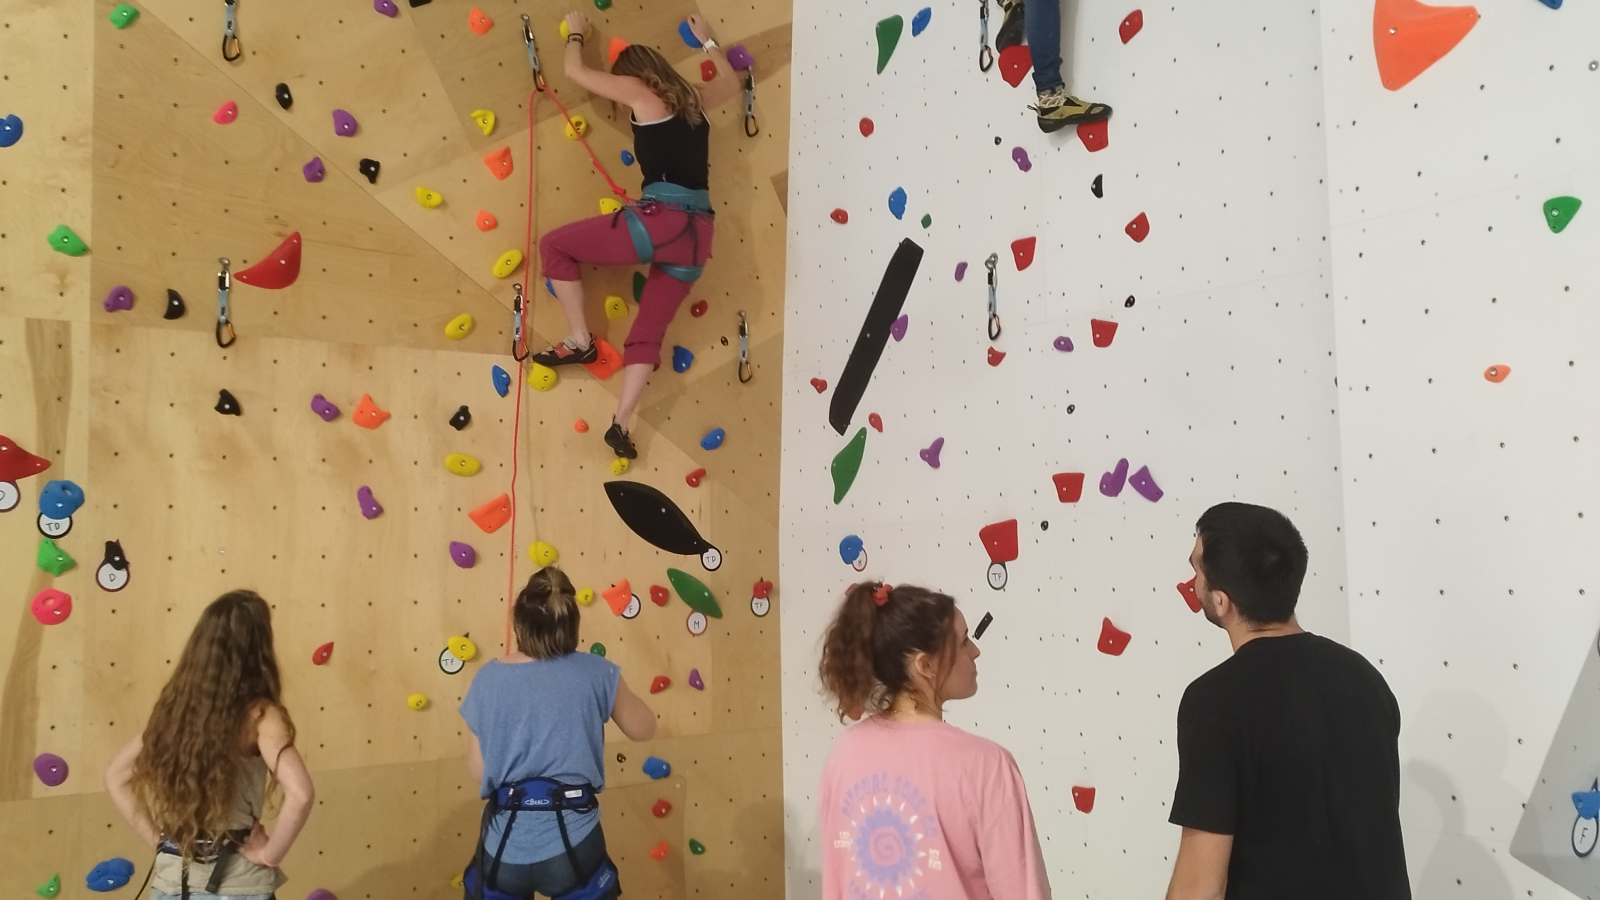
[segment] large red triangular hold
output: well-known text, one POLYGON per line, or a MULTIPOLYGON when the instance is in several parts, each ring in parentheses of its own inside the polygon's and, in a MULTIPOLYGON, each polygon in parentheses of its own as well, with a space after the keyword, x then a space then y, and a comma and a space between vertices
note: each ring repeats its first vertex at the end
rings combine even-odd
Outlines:
POLYGON ((256 264, 242 271, 233 274, 233 278, 242 283, 265 289, 281 289, 292 285, 298 277, 301 261, 301 234, 296 232, 291 234, 268 256, 256 264))
POLYGON ((1097 645, 1100 652, 1114 656, 1121 656, 1131 640, 1131 635, 1116 628, 1106 617, 1103 621, 1102 630, 1097 645))
POLYGON ((979 534, 992 563, 1002 563, 1016 560, 1018 556, 1018 523, 1016 518, 988 525, 980 529, 979 534))
POLYGON ((1052 476, 1058 495, 1058 499, 1063 503, 1077 503, 1081 498, 1085 474, 1080 472, 1075 473, 1059 473, 1052 476))
POLYGON ((1028 268, 1033 261, 1036 245, 1036 237, 1029 237, 1012 241, 1011 248, 1016 268, 1019 272, 1028 268))
POLYGON ((1013 87, 1017 87, 1032 68, 1031 52, 1027 45, 1018 44, 1002 49, 999 54, 999 64, 1002 78, 1013 87))
POLYGON ((47 470, 51 464, 47 459, 37 456, 25 450, 13 440, 0 434, 0 482, 14 482, 47 470))
POLYGON ((1122 43, 1126 44, 1137 34, 1142 30, 1143 22, 1142 10, 1136 9, 1124 18, 1119 26, 1119 34, 1122 43))
POLYGON ((1091 813, 1093 809, 1096 791, 1094 787, 1072 786, 1071 791, 1075 806, 1081 813, 1091 813))
POLYGON ((1125 232, 1137 243, 1142 241, 1149 235, 1149 223, 1146 214, 1141 211, 1125 228, 1125 232))
POLYGON ((1392 91, 1400 89, 1452 50, 1477 23, 1480 15, 1473 6, 1441 7, 1426 6, 1414 0, 1375 0, 1373 17, 1373 36, 1377 66, 1383 87, 1392 91))
POLYGON ((1077 134, 1087 151, 1092 153, 1104 149, 1109 143, 1108 124, 1108 118, 1095 122, 1077 125, 1077 134))
POLYGON ((1099 348, 1109 347, 1112 343, 1118 327, 1118 323, 1108 320, 1092 319, 1091 324, 1093 345, 1099 348))
POLYGON ((1202 606, 1197 596, 1195 585, 1195 577, 1176 586, 1178 590, 1191 610, 1197 613, 1201 611, 1202 606))

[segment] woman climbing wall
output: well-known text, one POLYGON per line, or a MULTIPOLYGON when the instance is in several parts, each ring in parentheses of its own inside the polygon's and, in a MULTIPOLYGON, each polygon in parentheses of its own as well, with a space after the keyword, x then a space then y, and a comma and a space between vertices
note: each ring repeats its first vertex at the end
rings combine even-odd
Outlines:
POLYGON ((609 74, 589 67, 582 57, 588 21, 582 13, 572 12, 565 19, 570 35, 565 52, 565 74, 582 89, 629 107, 637 159, 643 175, 642 197, 621 212, 577 221, 546 233, 539 242, 543 267, 571 329, 566 339, 532 357, 535 363, 551 367, 595 362, 599 355, 587 322, 579 264, 626 266, 651 264, 637 315, 623 348, 623 384, 616 413, 604 439, 617 456, 632 459, 638 454, 629 436, 629 425, 651 373, 659 366, 665 331, 711 253, 713 218, 708 192, 710 127, 704 112, 728 100, 741 89, 729 63, 699 15, 689 17, 689 26, 716 67, 717 77, 702 86, 690 85, 655 49, 633 44, 620 51, 609 74))

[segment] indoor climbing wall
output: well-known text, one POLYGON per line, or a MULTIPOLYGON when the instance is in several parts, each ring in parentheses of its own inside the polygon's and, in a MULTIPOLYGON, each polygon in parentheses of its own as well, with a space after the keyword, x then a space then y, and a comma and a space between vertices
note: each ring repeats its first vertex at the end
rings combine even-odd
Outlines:
MULTIPOLYGON (((0 3, 0 509, 0 585, 14 606, 0 626, 0 894, 59 887, 61 897, 85 897, 107 861, 128 859, 135 890, 150 860, 112 810, 100 778, 112 752, 139 730, 201 607, 226 589, 253 588, 271 601, 288 705, 317 788, 317 808, 286 865, 285 898, 325 889, 341 897, 460 896, 451 883, 472 852, 480 806, 464 765, 465 727, 455 711, 477 667, 504 648, 507 591, 552 555, 587 593, 580 649, 606 653, 659 714, 659 738, 638 746, 608 731, 605 825, 629 897, 750 897, 780 881, 782 841, 777 617, 777 496, 790 48, 789 5, 619 1, 592 5, 591 65, 613 37, 654 45, 694 81, 705 58, 679 37, 679 22, 699 11, 726 45, 743 44, 753 62, 754 122, 741 96, 713 115, 712 194, 720 224, 713 260, 668 334, 667 357, 693 358, 656 374, 634 432, 641 458, 621 473, 601 440, 621 380, 575 369, 527 381, 510 353, 515 284, 529 284, 528 343, 538 350, 566 330, 528 249, 528 233, 596 213, 612 192, 550 96, 535 101, 520 17, 528 14, 555 98, 587 126, 588 147, 622 189, 638 194, 626 120, 570 85, 561 72, 560 16, 574 5, 550 0, 328 4, 239 0, 225 60, 221 1, 0 3), (228 258, 227 327, 219 321, 219 258, 228 258), (640 514, 640 496, 682 513, 664 522, 640 514), (702 563, 686 535, 719 551, 702 563)), ((585 273, 597 334, 619 347, 637 309, 632 269, 585 273)))
MULTIPOLYGON (((1143 7, 1092 0, 1069 5, 1067 81, 1076 94, 1116 108, 1105 125, 1042 135, 1030 110, 1034 87, 1011 51, 980 72, 977 3, 875 3, 797 8, 783 466, 784 788, 790 897, 816 897, 824 853, 846 852, 817 830, 817 784, 838 724, 819 694, 816 671, 821 633, 849 583, 871 577, 950 591, 980 636, 979 696, 949 708, 949 721, 1003 743, 1021 764, 1057 896, 1160 896, 1179 835, 1165 820, 1177 774, 1173 719, 1185 685, 1228 654, 1227 638, 1190 609, 1177 585, 1188 580, 1194 521, 1210 504, 1235 499, 1277 506, 1302 528, 1312 559, 1301 609, 1308 628, 1347 640, 1317 5, 1263 2, 1143 7), (987 261, 998 279, 991 308, 987 261)), ((865 896, 913 896, 917 877, 899 874, 919 848, 877 845, 856 881, 865 896)))

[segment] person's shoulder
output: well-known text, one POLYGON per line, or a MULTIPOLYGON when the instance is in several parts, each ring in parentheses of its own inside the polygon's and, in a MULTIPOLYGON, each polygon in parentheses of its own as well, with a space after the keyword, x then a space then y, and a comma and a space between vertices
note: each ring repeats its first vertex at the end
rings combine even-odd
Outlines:
POLYGON ((963 761, 963 765, 1016 767, 1015 759, 1008 749, 996 741, 964 730, 956 726, 947 723, 933 730, 934 741, 945 751, 963 761))
POLYGON ((585 652, 574 651, 555 660, 556 664, 572 671, 583 673, 586 677, 610 678, 620 673, 620 668, 617 664, 602 656, 585 652))

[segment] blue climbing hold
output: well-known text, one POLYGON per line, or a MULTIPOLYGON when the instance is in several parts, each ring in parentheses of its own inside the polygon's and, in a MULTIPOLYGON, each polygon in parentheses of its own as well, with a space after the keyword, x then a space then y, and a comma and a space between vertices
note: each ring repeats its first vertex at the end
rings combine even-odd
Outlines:
POLYGON ((632 166, 636 160, 634 156, 629 150, 622 150, 620 156, 622 162, 624 166, 632 166))
POLYGON ((551 279, 546 277, 545 282, 545 286, 547 291, 552 297, 556 297, 551 279))
POLYGON ((839 552, 844 562, 848 564, 854 564, 862 555, 864 551, 864 542, 859 536, 851 534, 842 539, 839 545, 839 552))
POLYGON ((1600 819, 1600 791, 1592 787, 1589 791, 1573 792, 1571 796, 1579 818, 1588 819, 1600 819))
POLYGON ((902 219, 905 212, 907 201, 907 194, 903 188, 896 188, 891 194, 888 202, 891 213, 898 219, 902 219))
POLYGON ((723 428, 718 427, 711 430, 700 440, 700 446, 706 450, 714 450, 720 447, 724 441, 726 434, 723 428))
POLYGON ((1561 7, 1563 0, 1540 0, 1543 4, 1552 9, 1558 9, 1561 7))
POLYGON ((642 771, 655 781, 667 777, 671 772, 671 767, 668 762, 650 755, 642 766, 642 771))
POLYGON ((675 372, 682 373, 687 371, 690 367, 694 359, 694 354, 686 348, 675 344, 673 349, 672 366, 675 372))
POLYGON ((118 857, 94 865, 87 877, 86 884, 91 891, 106 892, 116 890, 126 885, 131 879, 135 869, 134 865, 131 861, 118 857))
POLYGON ((680 23, 678 30, 680 36, 689 47, 696 49, 701 49, 703 45, 699 39, 695 36, 687 20, 680 23))
POLYGON ((912 21, 912 36, 918 36, 923 32, 931 21, 932 12, 931 7, 925 7, 916 13, 912 21))
POLYGON ((510 376, 508 372, 498 365, 492 367, 492 375, 494 387, 501 398, 507 396, 511 382, 510 376))
POLYGON ((82 488, 73 482, 65 480, 48 481, 39 496, 39 505, 41 514, 53 519, 65 519, 73 515, 86 501, 82 488))
POLYGON ((10 114, 0 119, 0 148, 10 147, 19 141, 23 132, 23 120, 15 114, 10 114))

